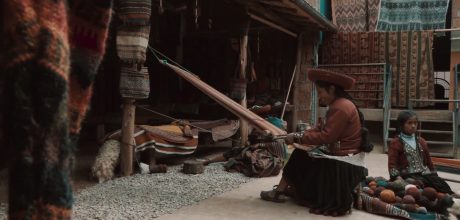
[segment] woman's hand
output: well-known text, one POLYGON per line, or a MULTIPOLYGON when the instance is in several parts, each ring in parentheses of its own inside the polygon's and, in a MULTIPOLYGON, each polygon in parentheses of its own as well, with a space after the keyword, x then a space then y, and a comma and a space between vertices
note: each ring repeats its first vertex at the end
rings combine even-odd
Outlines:
POLYGON ((286 144, 300 143, 303 135, 302 133, 289 133, 289 135, 288 133, 284 139, 286 144))

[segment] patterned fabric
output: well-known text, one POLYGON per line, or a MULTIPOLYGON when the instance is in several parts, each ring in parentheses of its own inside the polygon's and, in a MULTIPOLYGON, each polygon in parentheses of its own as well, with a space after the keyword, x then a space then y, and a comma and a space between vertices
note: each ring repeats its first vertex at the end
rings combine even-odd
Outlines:
POLYGON ((377 198, 372 197, 368 195, 365 193, 361 193, 360 196, 362 204, 357 204, 360 208, 361 206, 364 211, 371 213, 383 215, 408 219, 411 219, 409 213, 406 211, 399 208, 395 206, 384 202, 377 198))
MULTIPOLYGON (((105 37, 99 38, 99 45, 90 39, 96 35, 86 29, 79 29, 95 23, 97 28, 104 29, 103 23, 109 23, 111 0, 90 1, 76 0, 70 2, 59 0, 44 0, 40 1, 24 0, 1 1, 3 11, 2 18, 2 52, 0 56, 1 74, 6 83, 4 88, 5 100, 11 107, 2 116, 9 129, 3 128, 8 145, 4 146, 9 162, 9 208, 8 213, 10 219, 71 219, 73 198, 69 175, 73 162, 74 142, 69 135, 70 128, 79 127, 79 121, 75 121, 73 117, 69 120, 70 102, 75 95, 81 95, 68 91, 74 81, 86 86, 84 76, 94 74, 97 67, 97 60, 87 58, 83 65, 78 65, 82 59, 78 57, 79 47, 86 51, 94 46, 102 54, 105 37), (91 11, 82 6, 90 4, 91 11), (109 13, 101 13, 100 7, 109 13), (82 25, 76 29, 76 22, 82 25), (73 69, 71 73, 71 57, 73 69)), ((71 137, 76 138, 79 129, 75 129, 71 137)), ((79 104, 86 109, 85 103, 79 104)))
POLYGON ((337 25, 339 32, 355 32, 366 31, 368 30, 367 13, 367 3, 366 5, 367 0, 332 0, 334 4, 332 4, 335 17, 334 18, 335 24, 337 25))
POLYGON ((406 142, 401 138, 403 142, 404 146, 405 154, 409 163, 409 165, 407 169, 409 173, 409 174, 414 173, 430 173, 430 171, 424 164, 420 155, 419 150, 419 146, 416 147, 418 148, 413 148, 406 142))
MULTIPOLYGON (((323 47, 323 64, 345 64, 368 63, 389 63, 392 67, 392 92, 391 94, 393 107, 407 107, 410 99, 434 99, 434 78, 431 51, 433 36, 432 32, 364 32, 362 33, 340 33, 331 35, 325 39, 323 47)), ((369 69, 363 68, 361 70, 350 68, 350 71, 369 71, 369 69)), ((367 79, 359 79, 371 82, 376 80, 371 78, 367 79)), ((426 106, 430 103, 421 103, 415 106, 426 106)))
POLYGON ((69 15, 70 41, 72 56, 71 64, 72 68, 70 73, 69 104, 70 130, 71 134, 78 134, 81 128, 81 124, 87 111, 92 94, 92 86, 100 63, 103 57, 105 50, 105 43, 107 38, 109 25, 111 18, 112 8, 112 0, 74 0, 69 2, 69 15))
POLYGON ((381 0, 380 9, 380 13, 377 25, 377 31, 400 31, 423 30, 432 30, 445 28, 446 16, 449 3, 449 0, 381 0))
POLYGON ((120 88, 119 88, 121 96, 124 98, 143 99, 148 98, 150 91, 150 86, 149 75, 147 67, 143 67, 139 70, 137 66, 132 64, 123 63, 120 72, 120 88))
POLYGON ((149 0, 120 0, 118 11, 118 15, 120 22, 117 31, 117 49, 119 58, 124 62, 129 63, 143 64, 146 59, 146 49, 148 44, 150 29, 151 1, 149 0))
POLYGON ((368 31, 373 32, 376 30, 377 24, 380 8, 380 0, 368 0, 368 31))
MULTIPOLYGON (((167 155, 186 155, 194 153, 198 144, 198 134, 197 130, 192 130, 191 134, 187 134, 186 129, 191 129, 188 127, 173 125, 153 126, 141 125, 136 127, 134 133, 134 143, 136 152, 142 151, 146 149, 154 149, 158 156, 167 155)), ((119 130, 108 136, 108 139, 113 139, 121 142, 121 130, 119 130)))
POLYGON ((375 31, 379 10, 380 0, 332 0, 333 2, 332 6, 333 14, 334 15, 333 19, 339 30, 339 32, 354 32, 375 31))
POLYGON ((120 79, 120 93, 123 98, 143 99, 148 98, 150 91, 150 87, 149 74, 147 68, 142 67, 138 70, 137 66, 143 66, 146 60, 146 51, 148 44, 150 29, 151 1, 149 0, 121 0, 119 4, 118 16, 121 24, 118 26, 116 42, 118 55, 122 62, 122 65, 120 79))

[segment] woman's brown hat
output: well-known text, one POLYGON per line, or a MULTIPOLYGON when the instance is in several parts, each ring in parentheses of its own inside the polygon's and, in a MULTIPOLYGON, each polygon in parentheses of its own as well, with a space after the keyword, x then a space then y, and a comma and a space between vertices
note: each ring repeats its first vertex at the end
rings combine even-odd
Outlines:
POLYGON ((355 82, 355 79, 351 77, 344 74, 342 74, 330 71, 321 69, 315 69, 309 69, 308 72, 308 79, 314 82, 318 80, 328 82, 339 86, 346 90, 352 88, 355 82))

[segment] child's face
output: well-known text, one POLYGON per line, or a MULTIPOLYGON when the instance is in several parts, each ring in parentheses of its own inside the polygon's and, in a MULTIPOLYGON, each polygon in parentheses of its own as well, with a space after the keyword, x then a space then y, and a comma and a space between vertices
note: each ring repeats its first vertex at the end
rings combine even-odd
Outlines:
POLYGON ((414 115, 413 117, 409 118, 405 123, 403 127, 403 132, 410 135, 414 134, 416 132, 418 123, 417 119, 414 115))

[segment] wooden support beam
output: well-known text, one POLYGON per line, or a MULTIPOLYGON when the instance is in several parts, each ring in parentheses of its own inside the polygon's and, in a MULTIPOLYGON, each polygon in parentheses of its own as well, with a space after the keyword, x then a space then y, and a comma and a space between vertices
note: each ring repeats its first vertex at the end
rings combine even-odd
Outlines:
MULTIPOLYGON (((239 59, 240 57, 239 75, 240 79, 246 79, 246 74, 248 54, 247 48, 248 44, 248 35, 250 24, 250 19, 248 18, 245 22, 244 27, 245 25, 243 32, 241 33, 240 40, 240 52, 239 59)), ((243 146, 247 144, 248 140, 249 130, 248 123, 245 119, 240 119, 240 125, 241 145, 243 146)), ((240 103, 244 108, 247 108, 247 100, 246 93, 240 103)))
POLYGON ((120 156, 121 172, 123 176, 130 176, 133 172, 133 147, 134 143, 133 142, 134 134, 135 112, 135 104, 134 106, 135 99, 123 99, 123 108, 122 131, 122 138, 120 156))
POLYGON ((297 37, 297 34, 288 30, 287 29, 273 23, 263 18, 253 14, 249 13, 250 18, 256 20, 269 26, 274 28, 275 29, 279 30, 291 36, 296 37, 297 37))
POLYGON ((251 13, 254 14, 258 14, 256 15, 270 22, 286 29, 291 29, 295 27, 296 27, 296 25, 288 20, 285 19, 278 15, 274 12, 269 9, 265 6, 265 7, 259 3, 255 1, 240 0, 236 0, 234 1, 240 4, 245 5, 246 5, 251 13))

